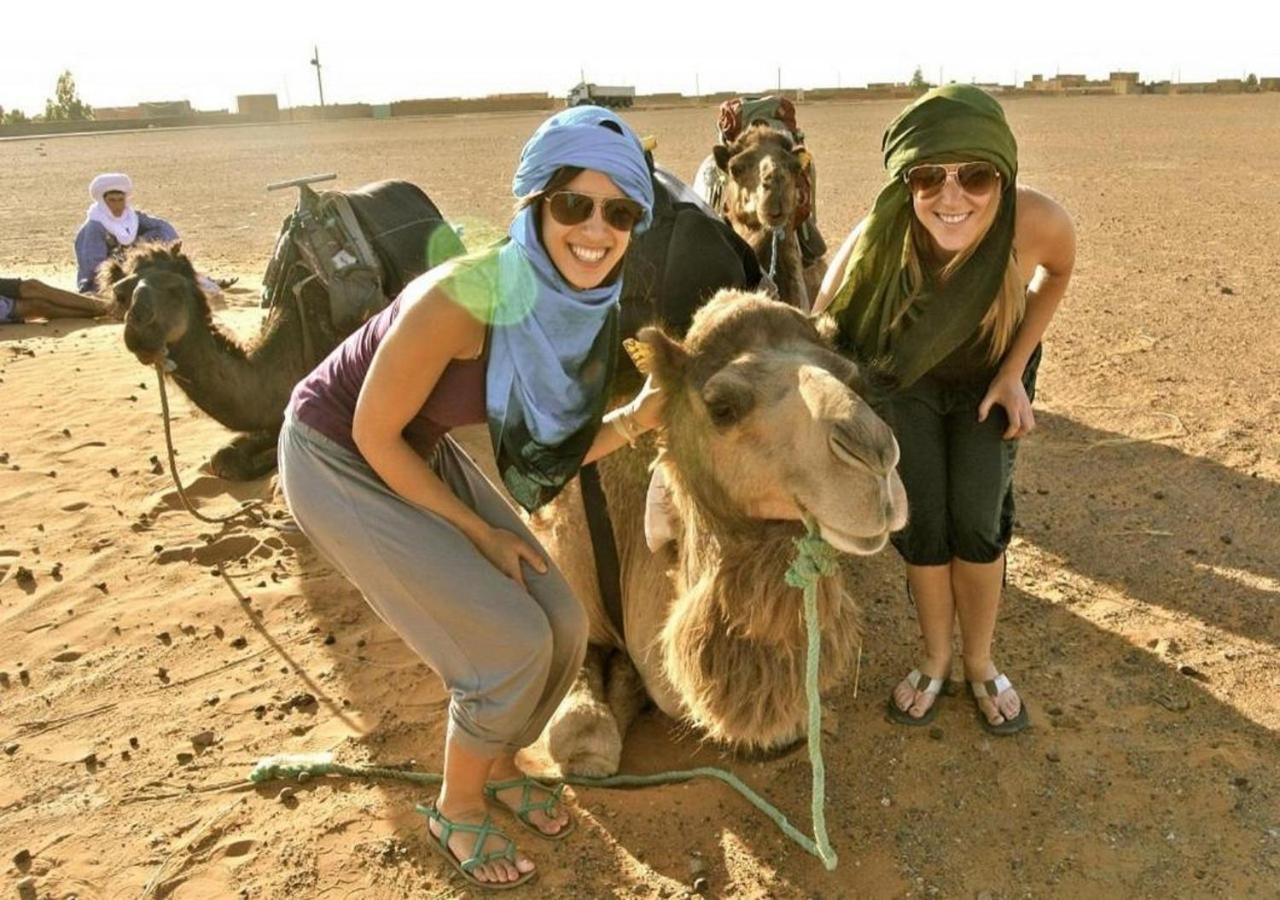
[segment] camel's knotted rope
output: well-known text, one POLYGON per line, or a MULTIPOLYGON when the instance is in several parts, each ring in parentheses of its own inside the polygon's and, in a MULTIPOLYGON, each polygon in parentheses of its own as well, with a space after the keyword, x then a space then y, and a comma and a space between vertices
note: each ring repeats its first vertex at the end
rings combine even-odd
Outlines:
POLYGON ((781 245, 785 235, 785 229, 782 225, 772 228, 770 265, 767 274, 770 280, 776 284, 776 275, 781 245))
MULTIPOLYGON (((807 640, 806 663, 806 692, 808 707, 808 748, 812 774, 812 818, 814 838, 807 836, 790 823, 784 814, 732 773, 712 766, 644 775, 624 774, 605 777, 565 776, 562 782, 576 786, 614 788, 627 788, 680 783, 703 777, 716 779, 728 784, 773 821, 785 835, 812 855, 817 856, 828 870, 836 869, 837 856, 829 842, 825 820, 825 770, 821 749, 821 707, 818 683, 820 640, 817 605, 817 593, 820 580, 835 573, 838 565, 836 552, 820 536, 810 520, 807 535, 795 540, 798 554, 785 575, 786 584, 803 590, 807 640)), ((352 766, 334 762, 330 753, 276 755, 260 760, 249 776, 251 783, 259 784, 285 778, 303 781, 326 775, 397 780, 419 784, 438 784, 443 780, 440 774, 364 765, 352 766)))

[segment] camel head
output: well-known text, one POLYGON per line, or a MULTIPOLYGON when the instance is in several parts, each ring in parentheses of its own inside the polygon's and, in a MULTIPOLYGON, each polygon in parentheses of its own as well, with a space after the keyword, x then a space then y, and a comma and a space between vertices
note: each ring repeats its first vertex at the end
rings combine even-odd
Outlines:
POLYGON ((111 260, 102 266, 98 274, 99 289, 114 296, 117 308, 124 316, 124 335, 126 347, 145 365, 152 365, 165 354, 168 348, 182 339, 198 318, 208 319, 210 312, 208 299, 199 287, 193 265, 181 251, 180 241, 167 244, 148 244, 131 249, 122 260, 111 260))
POLYGON ((796 145, 790 136, 765 124, 756 124, 742 133, 732 144, 714 146, 713 153, 717 166, 726 176, 724 191, 724 214, 739 230, 756 231, 781 227, 792 230, 808 215, 809 193, 807 170, 809 165, 808 151, 796 145))
POLYGON ((655 380, 668 396, 664 411, 669 471, 701 516, 714 523, 718 532, 749 534, 764 520, 799 520, 811 516, 828 542, 845 553, 872 554, 883 548, 890 533, 906 525, 906 496, 896 469, 899 449, 892 433, 864 399, 873 388, 873 379, 860 367, 836 352, 812 320, 793 308, 761 294, 722 290, 698 311, 683 342, 671 338, 657 328, 643 329, 638 338, 648 346, 649 367, 655 380))

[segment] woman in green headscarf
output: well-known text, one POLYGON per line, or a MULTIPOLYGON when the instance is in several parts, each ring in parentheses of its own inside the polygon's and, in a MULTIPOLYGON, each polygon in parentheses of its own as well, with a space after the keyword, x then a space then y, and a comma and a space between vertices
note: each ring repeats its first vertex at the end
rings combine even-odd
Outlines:
POLYGON ((891 719, 902 724, 927 725, 936 713, 935 701, 951 669, 953 621, 959 621, 964 669, 984 728, 999 735, 1019 732, 1030 721, 1019 695, 993 662, 992 647, 1013 515, 1012 472, 1017 440, 1035 427, 1031 405, 1040 341, 1067 287, 1074 261, 1075 241, 1071 219, 1053 199, 1017 183, 1017 145, 998 102, 977 87, 951 84, 928 92, 905 109, 887 128, 881 145, 890 180, 834 258, 815 307, 836 317, 842 349, 864 361, 879 361, 893 384, 881 411, 894 428, 901 451, 899 469, 907 491, 912 520, 893 540, 903 558, 924 641, 924 659, 894 690, 887 707, 891 719))

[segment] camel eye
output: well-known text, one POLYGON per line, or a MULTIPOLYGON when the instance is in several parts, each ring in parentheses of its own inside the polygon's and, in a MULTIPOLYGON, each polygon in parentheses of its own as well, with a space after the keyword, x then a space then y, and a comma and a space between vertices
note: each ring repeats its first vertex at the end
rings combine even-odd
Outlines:
POLYGON ((733 178, 738 181, 745 179, 751 171, 750 165, 746 161, 738 160, 731 163, 730 170, 733 178))
POLYGON ((740 382, 726 382, 722 381, 709 383, 703 392, 703 399, 711 422, 718 428, 727 428, 736 424, 748 414, 754 405, 755 399, 749 386, 740 382))
POLYGON ((737 417, 736 409, 728 402, 721 401, 712 404, 708 404, 708 413, 713 423, 718 427, 727 427, 733 424, 737 417))

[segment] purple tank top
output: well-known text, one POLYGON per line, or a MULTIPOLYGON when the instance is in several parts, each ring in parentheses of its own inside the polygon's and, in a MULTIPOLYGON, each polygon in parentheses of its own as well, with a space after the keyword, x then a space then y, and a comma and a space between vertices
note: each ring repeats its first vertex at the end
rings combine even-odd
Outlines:
MULTIPOLYGON (((399 312, 401 302, 398 298, 344 340, 308 375, 295 386, 288 409, 297 419, 354 452, 359 452, 351 435, 356 402, 376 350, 399 312)), ((405 439, 420 455, 427 456, 442 436, 455 427, 486 422, 485 381, 488 348, 487 341, 482 355, 477 360, 451 360, 422 407, 402 432, 405 439)))

